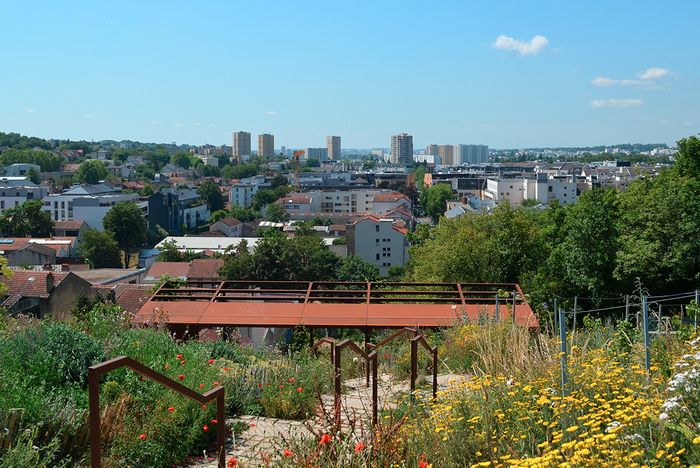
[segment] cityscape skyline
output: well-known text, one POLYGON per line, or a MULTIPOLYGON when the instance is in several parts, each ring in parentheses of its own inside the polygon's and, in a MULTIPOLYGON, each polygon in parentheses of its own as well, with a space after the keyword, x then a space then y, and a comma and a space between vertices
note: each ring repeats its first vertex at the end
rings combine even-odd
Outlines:
POLYGON ((323 147, 327 135, 341 135, 346 148, 388 148, 392 134, 413 134, 416 149, 437 141, 487 144, 491 148, 517 148, 609 145, 630 142, 671 143, 700 129, 700 66, 691 60, 697 41, 692 35, 700 4, 684 0, 670 7, 656 2, 588 2, 584 5, 539 2, 535 5, 503 0, 492 4, 429 5, 418 2, 377 4, 369 2, 325 8, 320 2, 253 4, 211 3, 187 6, 162 2, 97 5, 82 1, 60 6, 50 2, 16 3, 5 6, 7 24, 0 32, 0 43, 13 70, 0 78, 0 130, 42 137, 99 140, 108 139, 199 144, 231 144, 231 132, 238 129, 274 134, 279 144, 288 147, 323 147), (262 35, 255 27, 272 9, 269 28, 262 35), (450 73, 439 73, 424 64, 449 64, 450 73), (55 18, 62 18, 62 34, 58 40, 53 35, 55 18), (206 35, 191 28, 191 24, 209 24, 206 35), (246 18, 233 30, 225 26, 235 17, 246 18), (468 17, 470 28, 459 27, 468 17), (427 29, 420 24, 441 24, 427 29))

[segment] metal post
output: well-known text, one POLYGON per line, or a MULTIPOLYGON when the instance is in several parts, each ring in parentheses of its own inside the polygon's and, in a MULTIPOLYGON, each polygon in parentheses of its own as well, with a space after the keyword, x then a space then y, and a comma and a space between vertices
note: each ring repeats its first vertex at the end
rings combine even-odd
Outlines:
POLYGON ((572 334, 575 333, 576 329, 577 321, 577 296, 575 296, 574 299, 573 315, 573 319, 572 334))
POLYGON ((568 380, 567 357, 566 332, 566 323, 563 309, 559 309, 559 321, 560 341, 561 345, 560 349, 561 361, 561 374, 562 396, 566 396, 568 392, 568 380))
POLYGON ((437 394, 438 378, 438 350, 436 346, 432 351, 433 357, 433 399, 436 399, 437 394))
POLYGON ((699 306, 700 308, 700 290, 696 289, 695 292, 695 302, 694 323, 694 334, 697 335, 697 311, 699 306))
POLYGON ((341 352, 341 348, 336 348, 334 355, 334 411, 336 430, 340 430, 341 424, 341 352))
POLYGON ((417 378, 417 342, 414 337, 411 341, 411 361, 410 380, 410 384, 411 398, 415 397, 414 396, 415 386, 417 378))
POLYGON ((513 290, 512 303, 512 321, 514 325, 516 322, 516 317, 515 312, 516 314, 516 309, 517 291, 515 290, 513 290))
POLYGON ((309 328, 309 348, 312 349, 314 345, 315 336, 313 328, 309 328))
POLYGON ((378 390, 377 377, 378 359, 378 355, 375 351, 375 354, 372 360, 372 420, 373 426, 376 426, 378 419, 378 390))
POLYGON ((91 468, 101 468, 100 440, 101 438, 100 429, 99 386, 99 376, 97 370, 88 369, 89 395, 89 405, 90 441, 91 463, 91 468))
POLYGON ((219 448, 218 464, 218 468, 225 468, 225 459, 226 455, 225 442, 225 432, 226 428, 225 421, 225 403, 224 394, 222 393, 217 398, 217 444, 219 448))
POLYGON ((497 323, 499 320, 499 296, 497 292, 495 299, 495 309, 494 318, 497 323))
POLYGON ((629 295, 625 295, 625 321, 629 321, 629 304, 630 306, 629 299, 629 295))
POLYGON ((659 307, 657 325, 657 333, 659 337, 661 334, 662 318, 662 314, 663 306, 660 302, 659 305, 659 307))
MULTIPOLYGON (((369 353, 370 347, 370 329, 365 327, 364 332, 364 349, 365 353, 369 353)), ((371 367, 368 359, 365 364, 366 378, 366 387, 370 387, 370 379, 371 367)))
POLYGON ((643 317, 644 336, 645 358, 645 366, 648 375, 650 371, 650 347, 649 326, 648 303, 648 298, 645 294, 642 299, 643 317))
POLYGON ((553 332, 556 333, 558 329, 558 324, 557 326, 558 318, 558 312, 557 301, 556 296, 553 300, 553 322, 554 328, 553 332))

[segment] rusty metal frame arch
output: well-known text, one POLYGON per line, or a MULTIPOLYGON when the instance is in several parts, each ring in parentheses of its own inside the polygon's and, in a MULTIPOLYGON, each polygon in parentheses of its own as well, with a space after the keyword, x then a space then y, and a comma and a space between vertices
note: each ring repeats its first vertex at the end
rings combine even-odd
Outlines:
POLYGON ((437 346, 431 347, 423 335, 416 335, 411 340, 411 385, 410 389, 412 398, 414 393, 417 378, 418 344, 420 344, 429 354, 430 352, 433 361, 432 368, 433 372, 432 395, 434 400, 437 396, 437 386, 438 364, 438 350, 437 346))
POLYGON ((347 339, 335 344, 334 349, 334 413, 336 428, 339 430, 341 426, 341 419, 342 363, 341 358, 343 349, 349 348, 364 359, 369 368, 371 366, 372 380, 372 424, 376 426, 378 419, 378 399, 377 376, 377 352, 375 351, 368 353, 364 351, 355 343, 351 340, 347 339))
POLYGON ((225 468, 225 410, 224 387, 220 385, 202 394, 196 392, 176 381, 126 356, 122 356, 88 367, 89 398, 90 447, 91 455, 91 468, 97 468, 101 467, 101 456, 100 447, 101 431, 99 397, 99 380, 102 374, 121 368, 126 367, 179 393, 198 403, 203 404, 215 399, 217 404, 217 436, 218 468, 225 468))

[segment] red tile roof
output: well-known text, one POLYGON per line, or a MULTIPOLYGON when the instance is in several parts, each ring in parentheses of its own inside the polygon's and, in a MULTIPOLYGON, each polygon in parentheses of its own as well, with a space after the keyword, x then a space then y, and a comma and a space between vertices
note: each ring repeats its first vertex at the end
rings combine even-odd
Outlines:
POLYGON ((128 313, 134 316, 148 300, 152 294, 151 291, 152 287, 149 285, 141 285, 125 284, 120 293, 118 287, 115 293, 115 302, 123 308, 128 313))
POLYGON ((81 219, 67 219, 63 220, 55 221, 54 226, 55 230, 79 230, 85 223, 85 221, 81 219))
POLYGON ((219 222, 221 222, 226 225, 231 227, 242 224, 238 219, 231 217, 226 217, 224 218, 219 220, 219 222))
POLYGON ((187 277, 190 266, 190 262, 162 262, 156 261, 150 268, 147 274, 148 277, 152 277, 158 280, 162 275, 167 275, 173 277, 187 277))
POLYGON ((192 261, 188 274, 188 279, 207 279, 220 280, 219 270, 224 264, 224 259, 196 259, 192 261))
POLYGON ((0 282, 4 283, 8 288, 7 293, 11 299, 13 296, 26 297, 32 297, 49 298, 49 291, 47 287, 47 276, 52 274, 54 287, 58 285, 69 273, 54 273, 46 271, 21 270, 13 269, 13 274, 11 278, 4 276, 0 277, 0 282))
POLYGON ((398 201, 402 199, 408 201, 408 198, 404 194, 398 193, 392 194, 378 194, 373 197, 373 201, 376 202, 390 203, 398 201))
POLYGON ((310 204, 313 198, 307 195, 296 194, 292 194, 287 196, 283 197, 278 200, 278 203, 283 204, 310 204))

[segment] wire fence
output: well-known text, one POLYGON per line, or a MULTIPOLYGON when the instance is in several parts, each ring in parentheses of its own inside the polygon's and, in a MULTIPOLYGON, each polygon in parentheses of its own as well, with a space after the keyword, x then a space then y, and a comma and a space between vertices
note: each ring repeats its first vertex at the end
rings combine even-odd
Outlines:
POLYGON ((610 316, 612 312, 624 311, 624 315, 620 314, 620 318, 626 321, 631 322, 641 331, 644 345, 644 357, 647 376, 651 371, 651 348, 653 336, 676 333, 683 327, 692 327, 693 334, 697 336, 698 328, 698 315, 700 300, 700 289, 691 292, 654 296, 643 294, 621 298, 623 302, 619 305, 578 310, 578 296, 573 299, 574 306, 572 310, 567 311, 562 307, 558 307, 557 302, 563 298, 554 297, 553 306, 554 331, 559 333, 560 340, 561 370, 561 387, 562 395, 567 395, 569 386, 567 337, 569 333, 568 329, 568 322, 572 322, 571 338, 576 333, 577 319, 604 314, 610 316))

